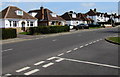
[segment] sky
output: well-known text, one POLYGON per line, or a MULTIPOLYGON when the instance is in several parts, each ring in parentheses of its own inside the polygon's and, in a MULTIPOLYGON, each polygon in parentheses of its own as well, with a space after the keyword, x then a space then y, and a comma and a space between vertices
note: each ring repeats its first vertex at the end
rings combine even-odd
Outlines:
POLYGON ((89 11, 91 9, 92 9, 96 8, 98 12, 102 12, 106 13, 104 12, 111 13, 117 13, 118 11, 118 2, 3 2, 0 4, 2 7, 1 9, 0 7, 0 11, 7 7, 8 6, 16 6, 21 9, 27 12, 31 10, 39 9, 42 5, 44 8, 47 8, 51 10, 53 12, 57 13, 58 15, 62 15, 64 13, 69 11, 73 11, 79 13, 85 13, 89 11))

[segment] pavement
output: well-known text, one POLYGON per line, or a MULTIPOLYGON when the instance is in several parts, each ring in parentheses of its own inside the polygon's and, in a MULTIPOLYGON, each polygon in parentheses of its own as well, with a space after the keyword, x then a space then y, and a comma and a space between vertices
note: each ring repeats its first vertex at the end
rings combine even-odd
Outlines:
POLYGON ((3 74, 4 76, 15 75, 24 75, 28 76, 35 75, 119 75, 119 71, 120 67, 118 63, 118 45, 106 42, 104 39, 107 37, 112 36, 117 36, 119 32, 117 27, 115 28, 110 28, 86 31, 76 31, 76 32, 63 35, 60 35, 52 37, 48 37, 43 39, 39 39, 24 41, 12 43, 3 44, 2 54, 3 66, 3 74))
MULTIPOLYGON (((72 29, 74 30, 70 30, 70 32, 54 33, 52 34, 48 34, 34 35, 29 35, 17 34, 17 38, 8 39, 2 40, 0 40, 0 44, 5 44, 18 42, 32 40, 41 39, 49 37, 59 36, 62 35, 66 35, 74 33, 82 32, 87 31, 91 31, 96 30, 98 29, 88 29, 78 30, 72 29)), ((105 28, 100 28, 103 29, 105 28)))

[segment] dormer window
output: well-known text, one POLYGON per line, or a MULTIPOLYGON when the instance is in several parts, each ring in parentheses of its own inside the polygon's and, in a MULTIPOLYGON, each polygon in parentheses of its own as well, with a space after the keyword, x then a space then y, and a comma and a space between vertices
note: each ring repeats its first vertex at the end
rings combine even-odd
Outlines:
POLYGON ((57 17, 56 13, 51 13, 52 17, 57 17))
POLYGON ((72 14, 72 18, 76 18, 76 14, 72 14))
POLYGON ((17 10, 16 13, 17 15, 21 15, 22 16, 23 15, 23 11, 19 10, 17 10))

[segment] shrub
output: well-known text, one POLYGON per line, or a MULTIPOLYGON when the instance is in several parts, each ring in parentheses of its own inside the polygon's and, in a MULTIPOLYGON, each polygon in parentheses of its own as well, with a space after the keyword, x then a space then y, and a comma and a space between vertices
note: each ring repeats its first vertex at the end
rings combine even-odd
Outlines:
POLYGON ((69 27, 70 26, 41 26, 37 27, 33 27, 29 28, 29 31, 31 35, 35 34, 36 33, 46 34, 53 33, 66 32, 68 32, 70 30, 69 27))
POLYGON ((15 38, 17 37, 16 29, 8 28, 7 29, 3 28, 2 29, 2 39, 15 38))

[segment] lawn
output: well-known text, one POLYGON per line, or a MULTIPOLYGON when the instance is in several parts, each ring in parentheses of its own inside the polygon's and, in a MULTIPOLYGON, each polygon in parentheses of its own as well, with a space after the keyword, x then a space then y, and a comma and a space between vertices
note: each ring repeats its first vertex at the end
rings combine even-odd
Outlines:
POLYGON ((120 45, 120 37, 108 37, 107 40, 117 43, 119 43, 120 45))
POLYGON ((102 28, 104 27, 89 27, 89 29, 97 29, 102 28))
POLYGON ((18 34, 28 35, 31 33, 28 32, 22 32, 18 34))

